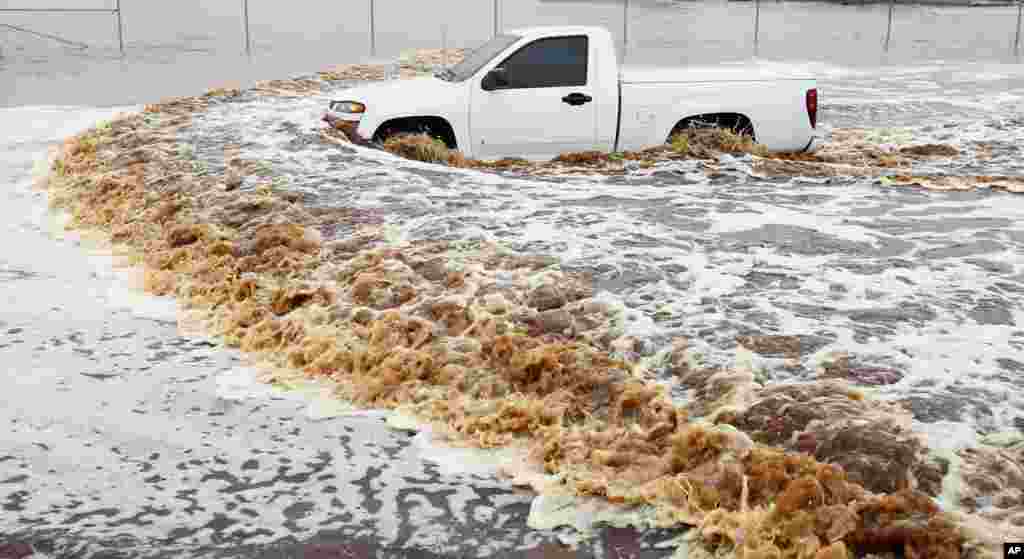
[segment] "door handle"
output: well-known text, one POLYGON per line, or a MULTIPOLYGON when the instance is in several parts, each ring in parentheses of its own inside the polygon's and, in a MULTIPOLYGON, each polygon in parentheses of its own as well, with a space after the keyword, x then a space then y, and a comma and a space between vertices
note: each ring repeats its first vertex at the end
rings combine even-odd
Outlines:
POLYGON ((574 106, 578 106, 592 101, 593 100, 591 96, 581 93, 572 93, 562 98, 562 101, 570 105, 574 106))

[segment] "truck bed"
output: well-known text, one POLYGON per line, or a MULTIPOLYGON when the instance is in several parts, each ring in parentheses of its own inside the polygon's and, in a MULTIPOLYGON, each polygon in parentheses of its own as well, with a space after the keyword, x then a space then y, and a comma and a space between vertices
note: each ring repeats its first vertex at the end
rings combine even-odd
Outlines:
POLYGON ((620 80, 625 84, 660 83, 740 82, 788 81, 797 80, 812 80, 812 76, 796 74, 792 68, 782 68, 775 65, 768 65, 761 63, 738 63, 713 66, 662 67, 628 66, 621 69, 620 80))
POLYGON ((808 118, 805 101, 806 91, 817 86, 812 78, 800 78, 759 67, 692 68, 623 69, 621 85, 621 111, 619 149, 633 150, 663 143, 683 116, 723 113, 738 113, 748 117, 753 125, 756 142, 766 145, 771 151, 800 151, 808 147, 810 138, 815 135, 808 118))

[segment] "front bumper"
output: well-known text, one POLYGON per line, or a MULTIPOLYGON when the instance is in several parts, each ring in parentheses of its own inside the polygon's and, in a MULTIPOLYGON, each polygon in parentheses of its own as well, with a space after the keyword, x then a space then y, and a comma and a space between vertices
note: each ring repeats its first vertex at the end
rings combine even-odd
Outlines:
POLYGON ((357 143, 364 143, 368 140, 360 135, 358 130, 361 119, 360 116, 344 113, 338 113, 327 109, 321 119, 332 127, 345 133, 352 142, 357 143))

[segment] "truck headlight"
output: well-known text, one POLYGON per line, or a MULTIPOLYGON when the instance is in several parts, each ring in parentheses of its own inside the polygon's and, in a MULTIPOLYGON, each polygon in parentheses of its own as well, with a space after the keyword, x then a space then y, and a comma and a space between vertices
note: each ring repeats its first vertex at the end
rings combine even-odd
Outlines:
POLYGON ((357 114, 365 113, 366 109, 365 105, 361 103, 353 101, 332 101, 329 106, 332 111, 340 113, 357 114))

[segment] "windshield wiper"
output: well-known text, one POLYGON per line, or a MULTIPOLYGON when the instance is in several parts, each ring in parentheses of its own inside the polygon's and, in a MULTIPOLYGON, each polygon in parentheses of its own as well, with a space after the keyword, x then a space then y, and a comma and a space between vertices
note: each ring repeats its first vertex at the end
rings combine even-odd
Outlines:
POLYGON ((438 73, 435 73, 435 77, 445 81, 450 81, 454 80, 455 76, 454 71, 450 68, 446 68, 438 73))

